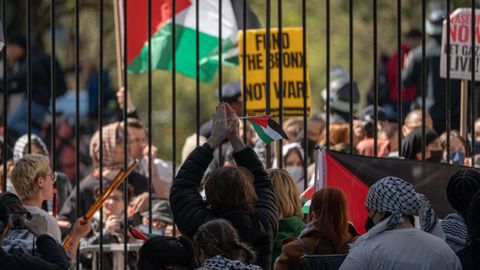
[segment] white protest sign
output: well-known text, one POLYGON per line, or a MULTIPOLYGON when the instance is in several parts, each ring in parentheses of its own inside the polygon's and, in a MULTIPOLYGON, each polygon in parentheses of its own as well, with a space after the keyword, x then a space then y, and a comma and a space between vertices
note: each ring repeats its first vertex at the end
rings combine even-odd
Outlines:
MULTIPOLYGON (((455 10, 450 16, 450 67, 450 79, 471 80, 471 63, 472 49, 471 34, 472 18, 471 9, 463 8, 455 10)), ((474 37, 475 41, 475 46, 474 50, 475 54, 474 66, 475 70, 475 78, 480 80, 480 45, 480 10, 476 9, 475 12, 475 33, 474 37)), ((443 24, 440 69, 440 75, 443 79, 447 77, 447 54, 448 50, 447 45, 447 20, 445 20, 443 24)))

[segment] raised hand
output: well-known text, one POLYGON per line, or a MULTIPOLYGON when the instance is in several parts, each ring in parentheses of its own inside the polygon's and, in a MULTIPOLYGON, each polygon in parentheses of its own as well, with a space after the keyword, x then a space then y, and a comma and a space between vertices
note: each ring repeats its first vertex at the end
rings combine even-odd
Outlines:
POLYGON ((225 104, 226 111, 227 129, 227 136, 229 140, 231 140, 239 135, 239 126, 240 124, 238 116, 237 116, 235 111, 233 110, 229 104, 225 104))
POLYGON ((227 138, 227 128, 226 111, 225 104, 220 102, 217 106, 216 111, 212 116, 212 120, 213 124, 212 129, 212 133, 208 140, 207 139, 207 144, 209 144, 211 148, 215 149, 218 146, 227 138))

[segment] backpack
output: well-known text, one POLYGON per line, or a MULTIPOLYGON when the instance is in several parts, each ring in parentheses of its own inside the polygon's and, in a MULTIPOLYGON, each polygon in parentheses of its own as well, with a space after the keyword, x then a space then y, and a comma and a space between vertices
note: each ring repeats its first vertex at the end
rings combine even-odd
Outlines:
MULTIPOLYGON (((324 237, 320 237, 317 241, 315 245, 315 249, 312 251, 305 243, 300 237, 296 238, 296 239, 301 245, 304 249, 307 255, 300 257, 300 263, 302 270, 338 270, 345 259, 346 255, 342 254, 322 255, 314 255, 318 247, 319 243, 324 237)), ((329 241, 332 245, 333 247, 333 242, 329 241)))

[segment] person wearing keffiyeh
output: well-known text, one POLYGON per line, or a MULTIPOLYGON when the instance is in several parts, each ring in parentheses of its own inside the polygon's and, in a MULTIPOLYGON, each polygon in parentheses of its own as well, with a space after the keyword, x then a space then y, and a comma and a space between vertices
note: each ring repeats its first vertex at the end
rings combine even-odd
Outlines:
POLYGON ((458 257, 442 239, 429 233, 438 227, 437 218, 427 199, 424 195, 416 193, 412 185, 404 180, 390 176, 380 180, 370 187, 366 200, 366 207, 368 211, 368 217, 366 225, 367 233, 358 238, 339 270, 362 269, 396 269, 400 270, 415 269, 447 269, 458 270, 462 269, 458 257), (415 228, 414 218, 417 214, 420 219, 421 230, 415 228))

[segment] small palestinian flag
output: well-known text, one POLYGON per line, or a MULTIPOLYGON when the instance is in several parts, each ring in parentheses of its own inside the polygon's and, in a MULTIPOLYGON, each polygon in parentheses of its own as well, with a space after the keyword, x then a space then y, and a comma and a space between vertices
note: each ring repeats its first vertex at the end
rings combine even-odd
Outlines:
MULTIPOLYGON (((364 225, 367 218, 367 211, 365 205, 365 200, 370 186, 382 178, 389 176, 393 176, 398 177, 414 185, 416 192, 426 195, 439 218, 443 218, 448 214, 454 211, 447 200, 446 189, 450 176, 459 170, 466 169, 462 166, 450 165, 436 162, 407 160, 391 158, 379 158, 347 154, 324 149, 319 149, 317 153, 317 158, 316 181, 300 196, 303 202, 310 200, 314 193, 314 184, 317 185, 316 191, 322 187, 329 187, 341 189, 345 195, 348 204, 349 218, 352 221, 359 232, 364 233, 364 225)), ((308 211, 310 204, 305 204, 303 211, 308 211)))
POLYGON ((280 125, 274 121, 268 116, 261 116, 259 117, 245 117, 251 124, 261 140, 266 144, 268 144, 276 140, 287 139, 289 138, 287 136, 280 125))

